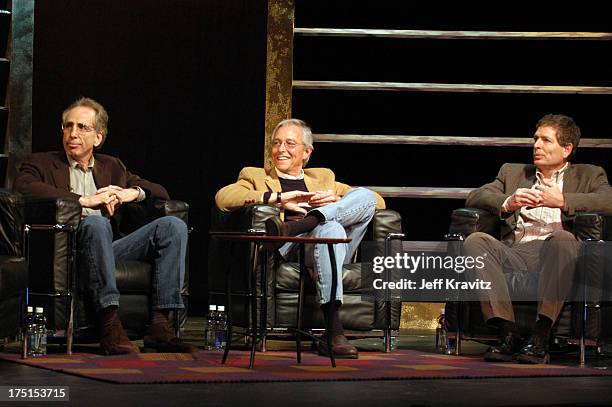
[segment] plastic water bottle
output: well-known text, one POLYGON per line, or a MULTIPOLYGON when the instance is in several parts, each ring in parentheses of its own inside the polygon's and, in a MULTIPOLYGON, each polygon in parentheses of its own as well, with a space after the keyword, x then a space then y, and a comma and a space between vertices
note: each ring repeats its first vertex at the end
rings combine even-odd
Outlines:
POLYGON ((209 310, 205 324, 204 335, 204 348, 207 350, 211 350, 215 348, 215 337, 217 321, 217 305, 209 305, 209 310))
POLYGON ((44 315, 44 309, 41 307, 35 307, 35 313, 32 317, 31 320, 26 329, 26 335, 28 342, 28 356, 42 356, 47 354, 47 342, 46 319, 44 315))
POLYGON ((36 328, 34 324, 34 309, 32 306, 28 306, 26 315, 24 321, 23 333, 24 349, 24 354, 27 356, 32 356, 31 350, 35 343, 36 333, 36 328))
POLYGON ((394 350, 398 348, 399 346, 400 339, 399 336, 399 332, 395 331, 394 331, 390 337, 390 346, 391 350, 394 350))
POLYGON ((41 307, 36 307, 34 319, 36 324, 37 330, 37 356, 47 355, 47 339, 46 318, 44 314, 44 309, 41 307))
POLYGON ((27 332, 28 325, 32 322, 34 313, 34 308, 31 306, 27 306, 27 310, 24 321, 24 332, 27 332))
POLYGON ((438 318, 438 324, 436 330, 436 349, 443 353, 447 353, 447 340, 445 322, 445 311, 442 307, 440 316, 438 318))
POLYGON ((225 312, 225 307, 221 305, 217 307, 217 323, 215 329, 215 333, 214 348, 217 350, 224 350, 227 343, 226 340, 227 318, 225 312))

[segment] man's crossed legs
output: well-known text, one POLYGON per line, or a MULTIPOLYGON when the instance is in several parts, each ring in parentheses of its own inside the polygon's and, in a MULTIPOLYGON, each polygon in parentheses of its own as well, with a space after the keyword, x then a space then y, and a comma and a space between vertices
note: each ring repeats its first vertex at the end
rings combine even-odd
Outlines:
MULTIPOLYGON (((308 245, 306 252, 306 264, 312 268, 314 280, 316 284, 321 305, 326 321, 331 320, 332 332, 326 332, 326 335, 331 335, 334 355, 341 358, 358 358, 358 350, 347 342, 339 316, 339 309, 343 301, 342 265, 350 262, 366 231, 367 227, 375 213, 376 201, 374 193, 364 188, 354 188, 338 201, 310 211, 302 221, 293 221, 282 224, 277 218, 270 218, 266 223, 267 233, 273 235, 295 235, 309 237, 334 238, 352 238, 351 243, 334 245, 334 254, 338 273, 337 278, 337 289, 333 302, 331 293, 332 275, 332 268, 327 245, 323 244, 308 245)), ((279 251, 284 258, 289 258, 295 255, 296 245, 289 243, 282 246, 279 251)), ((329 352, 325 344, 318 349, 322 355, 328 355, 329 352)))

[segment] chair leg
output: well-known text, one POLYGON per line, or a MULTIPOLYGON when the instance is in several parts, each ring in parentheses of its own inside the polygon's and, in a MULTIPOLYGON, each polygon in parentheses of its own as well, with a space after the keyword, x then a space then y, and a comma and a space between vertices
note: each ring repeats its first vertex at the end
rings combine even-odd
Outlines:
POLYGON ((457 315, 456 320, 457 325, 455 343, 455 355, 460 357, 461 353, 461 320, 462 312, 461 314, 462 309, 461 302, 457 302, 457 315))
POLYGON ((259 327, 257 311, 257 281, 256 274, 258 263, 258 258, 261 247, 260 247, 259 243, 255 243, 253 265, 251 273, 251 310, 251 349, 249 365, 249 369, 253 369, 258 335, 259 331, 259 327))
POLYGON ((69 318, 67 330, 66 334, 67 338, 67 342, 66 346, 67 346, 66 352, 68 355, 72 355, 73 340, 74 326, 74 293, 70 296, 69 307, 69 318))
MULTIPOLYGON (((392 306, 391 297, 389 290, 387 289, 385 293, 386 295, 385 301, 386 326, 384 330, 384 343, 385 353, 391 352, 391 337, 392 331, 391 327, 392 321, 392 314, 391 310, 392 306)), ((388 233, 385 239, 385 256, 391 256, 391 249, 390 245, 392 240, 398 240, 403 241, 405 238, 405 234, 401 233, 388 233)), ((390 281, 390 272, 387 268, 385 271, 385 277, 386 281, 390 281)))
POLYGON ((21 358, 23 359, 27 359, 28 353, 28 349, 27 338, 24 331, 24 333, 22 335, 22 353, 21 358))
POLYGON ((76 230, 69 228, 67 232, 68 234, 69 256, 67 265, 69 270, 70 287, 69 316, 66 335, 67 335, 67 354, 72 356, 72 351, 74 335, 74 323, 76 299, 78 291, 78 284, 77 261, 76 230))
MULTIPOLYGON (((582 272, 582 280, 583 288, 582 292, 583 298, 582 304, 580 337, 580 345, 579 362, 581 367, 584 367, 586 364, 586 322, 588 310, 587 296, 586 279, 585 267, 583 263, 582 272)), ((586 255, 582 257, 584 259, 587 257, 586 255)), ((589 247, 587 242, 587 248, 589 247)), ((582 261, 586 263, 586 260, 582 261)))
POLYGON ((299 280, 298 301, 297 314, 296 319, 297 325, 297 329, 295 333, 296 337, 296 353, 297 363, 301 363, 301 344, 302 326, 303 322, 302 318, 304 302, 304 289, 306 269, 305 262, 305 251, 304 244, 299 244, 299 262, 300 276, 299 280))
POLYGON ((391 329, 387 327, 387 328, 384 329, 384 352, 386 353, 390 353, 391 351, 391 329))
MULTIPOLYGON (((233 322, 231 286, 231 265, 226 272, 225 290, 227 309, 226 317, 227 315, 226 338, 226 347, 225 347, 221 363, 225 364, 227 360, 231 346, 232 342, 232 330, 233 322)), ((233 243, 230 246, 230 258, 232 257, 233 243)), ((245 335, 245 343, 247 338, 245 335)))
POLYGON ((177 338, 180 337, 180 322, 179 309, 174 309, 176 310, 171 311, 173 315, 173 323, 174 333, 177 338))
MULTIPOLYGON (((336 301, 337 285, 337 281, 338 271, 336 265, 335 253, 333 249, 333 244, 328 243, 327 246, 329 254, 331 264, 332 272, 332 280, 330 298, 330 304, 332 301, 336 301)), ((336 365, 332 344, 331 325, 331 318, 328 318, 326 326, 327 338, 327 342, 331 365, 334 369, 336 365)))

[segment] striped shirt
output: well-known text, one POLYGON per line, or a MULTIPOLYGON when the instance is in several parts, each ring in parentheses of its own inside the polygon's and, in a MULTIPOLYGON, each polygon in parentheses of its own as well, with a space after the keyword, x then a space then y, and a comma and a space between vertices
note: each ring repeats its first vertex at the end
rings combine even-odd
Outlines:
MULTIPOLYGON (((537 207, 533 208, 521 207, 516 229, 514 231, 514 243, 524 243, 535 240, 544 240, 550 236, 554 230, 563 230, 561 218, 561 208, 537 207)), ((566 165, 559 170, 553 173, 551 179, 547 180, 552 185, 558 187, 560 191, 563 191, 564 179, 564 174, 570 164, 566 162, 566 165)), ((536 180, 531 189, 535 189, 539 185, 544 185, 544 176, 538 169, 536 172, 536 180)))

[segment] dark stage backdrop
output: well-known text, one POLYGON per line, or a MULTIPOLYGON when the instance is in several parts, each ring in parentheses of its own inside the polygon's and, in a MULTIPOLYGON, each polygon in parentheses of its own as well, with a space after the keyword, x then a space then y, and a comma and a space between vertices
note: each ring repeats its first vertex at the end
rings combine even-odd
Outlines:
POLYGON ((191 302, 200 313, 207 303, 206 269, 209 217, 215 191, 221 186, 233 181, 242 165, 263 165, 266 29, 267 6, 265 1, 239 0, 137 0, 121 1, 99 0, 54 0, 36 2, 35 26, 33 151, 42 151, 61 148, 60 116, 63 109, 79 96, 89 96, 99 101, 107 108, 110 118, 109 136, 101 152, 119 156, 132 172, 165 185, 173 198, 190 203, 190 226, 194 227, 190 249, 191 302))
MULTIPOLYGON (((206 285, 209 216, 216 190, 235 179, 241 166, 263 164, 267 1, 261 0, 49 0, 36 2, 33 150, 38 151, 61 148, 59 126, 62 109, 80 95, 92 96, 106 106, 110 114, 110 134, 102 152, 120 156, 131 170, 166 186, 174 198, 189 202, 192 227, 190 266, 192 301, 196 312, 202 313, 207 302, 206 285)), ((418 82, 612 86, 612 64, 601 56, 610 54, 610 41, 549 41, 489 41, 485 42, 316 38, 295 37, 295 79, 418 82)), ((490 136, 529 137, 537 120, 548 112, 573 115, 587 138, 612 138, 608 96, 492 94, 487 95, 404 92, 331 92, 298 90, 294 92, 294 115, 310 122, 316 133, 401 134, 448 136, 490 136)), ((608 13, 586 6, 540 10, 518 4, 484 7, 408 1, 296 0, 296 27, 386 28, 439 30, 560 31, 611 31, 608 13)), ((529 162, 529 148, 488 148, 433 146, 376 146, 318 143, 310 165, 332 167, 342 182, 359 185, 476 187, 493 179, 503 161, 529 162)), ((464 205, 460 200, 388 199, 388 206, 401 212, 409 239, 438 240, 446 232, 451 210, 464 205)), ((611 171, 609 150, 581 150, 575 160, 596 163, 611 171)))
MULTIPOLYGON (((603 57, 612 53, 612 41, 526 40, 458 40, 355 38, 312 36, 296 36, 294 44, 294 79, 339 81, 524 85, 612 86, 612 61, 603 57)), ((430 136, 498 137, 531 137, 536 123, 546 113, 560 113, 572 116, 581 128, 584 138, 612 138, 612 122, 609 117, 611 95, 402 92, 317 90, 295 89, 293 96, 293 114, 313 124, 314 133, 379 134, 430 136)), ((496 31, 573 31, 611 32, 612 23, 600 4, 576 3, 569 9, 554 2, 514 2, 508 3, 396 1, 320 0, 296 0, 296 27, 361 28, 420 30, 496 31)), ((476 187, 493 180, 503 162, 531 162, 530 148, 418 145, 371 145, 319 143, 309 165, 334 168, 338 179, 354 185, 437 187, 476 187)), ((440 240, 447 230, 451 212, 465 203, 462 199, 386 199, 387 206, 402 213, 404 231, 410 240, 440 240)), ((579 148, 573 162, 597 164, 612 172, 611 150, 579 148)))

